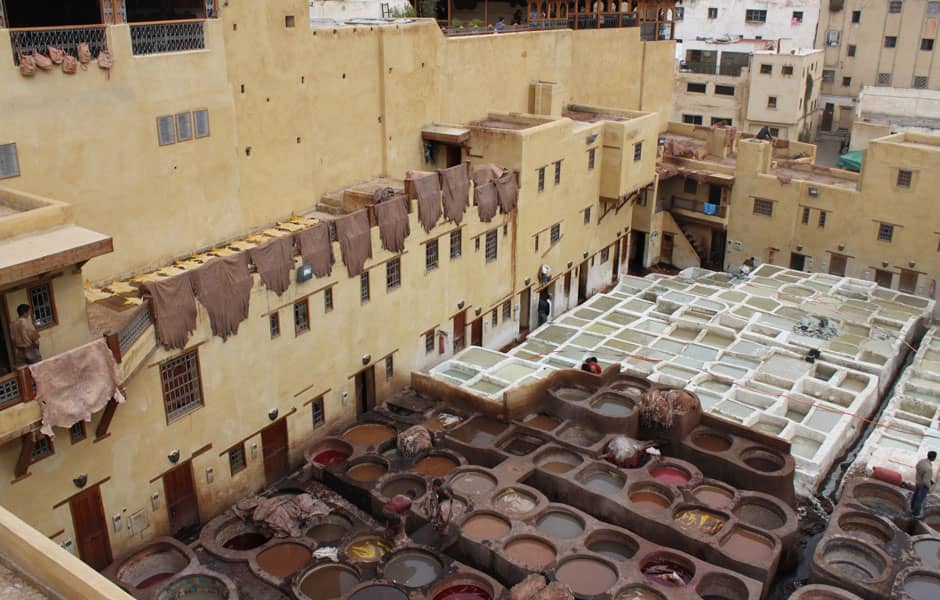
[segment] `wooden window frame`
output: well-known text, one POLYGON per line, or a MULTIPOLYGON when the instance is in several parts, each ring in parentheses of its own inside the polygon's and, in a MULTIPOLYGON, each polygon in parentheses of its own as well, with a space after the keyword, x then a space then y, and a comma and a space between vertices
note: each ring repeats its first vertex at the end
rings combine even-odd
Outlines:
POLYGON ((269 315, 269 326, 271 340, 280 337, 281 331, 279 319, 279 312, 275 311, 269 315))
POLYGON ((811 207, 803 207, 803 210, 801 220, 801 225, 808 225, 811 219, 811 207))
POLYGON ((538 177, 538 192, 543 192, 545 189, 545 171, 546 167, 541 167, 537 169, 538 177))
POLYGON ((318 429, 326 425, 325 400, 325 395, 321 395, 311 400, 311 416, 313 429, 318 429), (317 415, 318 411, 320 416, 318 421, 317 415))
POLYGON ((194 139, 203 139, 211 136, 211 127, 208 109, 197 109, 193 111, 193 129, 194 139), (197 114, 205 114, 206 130, 205 135, 200 135, 197 125, 197 114))
POLYGON ((827 211, 823 210, 820 210, 818 218, 818 228, 823 229, 826 227, 827 221, 827 211))
POLYGON ((87 438, 87 429, 84 421, 78 421, 69 428, 69 437, 71 445, 74 445, 83 441, 87 438), (76 436, 73 430, 77 425, 81 431, 80 436, 76 436))
POLYGON ((592 217, 592 207, 587 207, 583 212, 583 225, 590 225, 592 217))
POLYGON ((309 306, 309 298, 304 298, 293 303, 293 311, 295 330, 295 337, 307 332, 311 331, 311 326, 309 306), (298 308, 302 308, 302 313, 304 323, 301 323, 298 317, 301 313, 298 313, 298 308))
POLYGON ((889 243, 893 243, 895 225, 892 224, 879 222, 876 233, 876 241, 889 243))
POLYGON ((425 270, 428 272, 435 270, 439 267, 439 239, 436 238, 425 243, 425 270))
POLYGON ((199 358, 198 347, 194 347, 159 363, 163 405, 168 425, 206 406, 201 373, 201 362, 199 358), (194 362, 193 372, 195 379, 194 392, 196 396, 196 400, 189 402, 184 406, 177 408, 171 412, 168 405, 167 388, 167 375, 166 370, 170 363, 179 363, 191 355, 194 362))
POLYGON ((401 259, 396 257, 390 260, 386 264, 386 291, 389 292, 400 288, 402 284, 401 259))
POLYGON ((512 315, 512 305, 511 300, 507 300, 503 302, 502 306, 503 320, 504 322, 511 319, 512 315))
POLYGON ((554 162, 554 185, 560 185, 561 178, 562 162, 563 161, 559 160, 554 162))
POLYGON ((192 112, 184 111, 173 115, 174 119, 174 124, 176 131, 176 137, 177 143, 192 141, 195 139, 194 125, 192 112), (188 124, 189 130, 188 137, 182 137, 180 124, 182 119, 188 119, 188 124))
POLYGON ((30 283, 26 289, 27 299, 31 309, 34 322, 36 314, 36 307, 33 303, 32 294, 32 290, 43 287, 48 289, 49 302, 52 315, 52 321, 41 325, 36 325, 37 330, 43 330, 59 325, 53 282, 53 279, 45 279, 30 283))
POLYGON ((462 257, 462 229, 457 229, 450 232, 449 245, 450 259, 453 260, 462 257))
POLYGON ((248 459, 245 449, 245 442, 243 441, 228 449, 226 453, 230 470, 230 476, 234 476, 247 469, 248 459), (233 462, 233 458, 240 449, 241 458, 240 465, 237 469, 233 462))
POLYGON ((642 154, 643 142, 642 141, 634 143, 634 153, 633 158, 634 162, 640 162, 642 159, 642 154))
POLYGON ((556 223, 551 226, 550 231, 550 244, 553 245, 557 243, 561 240, 561 223, 556 223))

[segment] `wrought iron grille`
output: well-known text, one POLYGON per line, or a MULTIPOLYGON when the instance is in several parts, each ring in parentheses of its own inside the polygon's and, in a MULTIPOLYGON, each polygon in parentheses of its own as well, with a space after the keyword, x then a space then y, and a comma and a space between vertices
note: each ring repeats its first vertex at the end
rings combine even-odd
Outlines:
POLYGON ((133 344, 152 323, 150 315, 148 310, 144 309, 139 311, 127 324, 119 334, 119 343, 122 355, 126 352, 129 347, 133 344))
POLYGON ((81 43, 88 43, 92 58, 96 58, 101 51, 107 49, 106 28, 102 25, 66 27, 43 29, 10 29, 11 43, 15 64, 19 66, 19 54, 30 54, 36 52, 47 55, 49 45, 60 49, 77 58, 77 46, 81 43))
POLYGON ((204 21, 173 21, 157 23, 130 24, 133 55, 144 55, 179 52, 205 49, 205 38, 204 21))
POLYGON ((16 373, 13 373, 0 379, 0 407, 19 401, 21 395, 19 383, 16 373))

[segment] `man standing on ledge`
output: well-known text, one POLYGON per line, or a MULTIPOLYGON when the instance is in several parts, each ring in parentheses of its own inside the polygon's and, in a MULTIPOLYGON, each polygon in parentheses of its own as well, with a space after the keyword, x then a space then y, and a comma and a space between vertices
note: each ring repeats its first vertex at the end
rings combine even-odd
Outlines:
POLYGON ((17 308, 18 319, 10 326, 12 342, 14 347, 14 361, 16 365, 21 366, 33 364, 41 361, 42 357, 39 350, 39 334, 31 318, 31 307, 26 304, 20 304, 17 308))
POLYGON ((933 484, 933 469, 932 462, 937 458, 937 451, 929 451, 926 458, 917 462, 915 469, 915 487, 911 502, 911 507, 912 517, 916 519, 922 519, 922 514, 923 504, 930 489, 933 484))

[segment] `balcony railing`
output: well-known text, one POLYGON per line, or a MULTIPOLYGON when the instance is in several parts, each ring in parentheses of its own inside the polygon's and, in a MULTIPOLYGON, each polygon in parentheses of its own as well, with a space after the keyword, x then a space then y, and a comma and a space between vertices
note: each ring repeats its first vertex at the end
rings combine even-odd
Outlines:
POLYGON ((705 202, 678 195, 673 195, 671 199, 671 209, 685 210, 719 218, 725 218, 727 213, 727 207, 723 205, 705 202))
POLYGON ((92 58, 96 58, 101 51, 107 48, 106 25, 91 25, 85 26, 10 29, 11 43, 15 64, 19 66, 19 55, 36 52, 47 54, 49 46, 60 49, 77 58, 77 46, 81 43, 87 43, 91 52, 92 58))
POLYGON ((205 20, 187 20, 185 21, 165 21, 141 23, 131 23, 130 27, 133 55, 147 55, 188 51, 205 49, 205 20))
POLYGON ((143 333, 152 323, 149 310, 143 309, 138 312, 125 326, 118 335, 118 339, 121 357, 125 354, 130 347, 143 333))

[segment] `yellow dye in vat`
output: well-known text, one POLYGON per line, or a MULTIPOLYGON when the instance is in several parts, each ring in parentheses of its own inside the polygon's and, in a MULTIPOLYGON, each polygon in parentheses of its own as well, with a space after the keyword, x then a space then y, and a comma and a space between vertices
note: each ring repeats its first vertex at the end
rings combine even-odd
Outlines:
POLYGON ((355 541, 346 548, 346 554, 349 559, 365 562, 377 562, 390 550, 390 546, 384 540, 377 538, 366 538, 355 541))
POLYGON ((719 514, 696 508, 681 511, 675 514, 674 520, 684 529, 698 529, 708 535, 715 535, 722 528, 727 520, 719 514))

